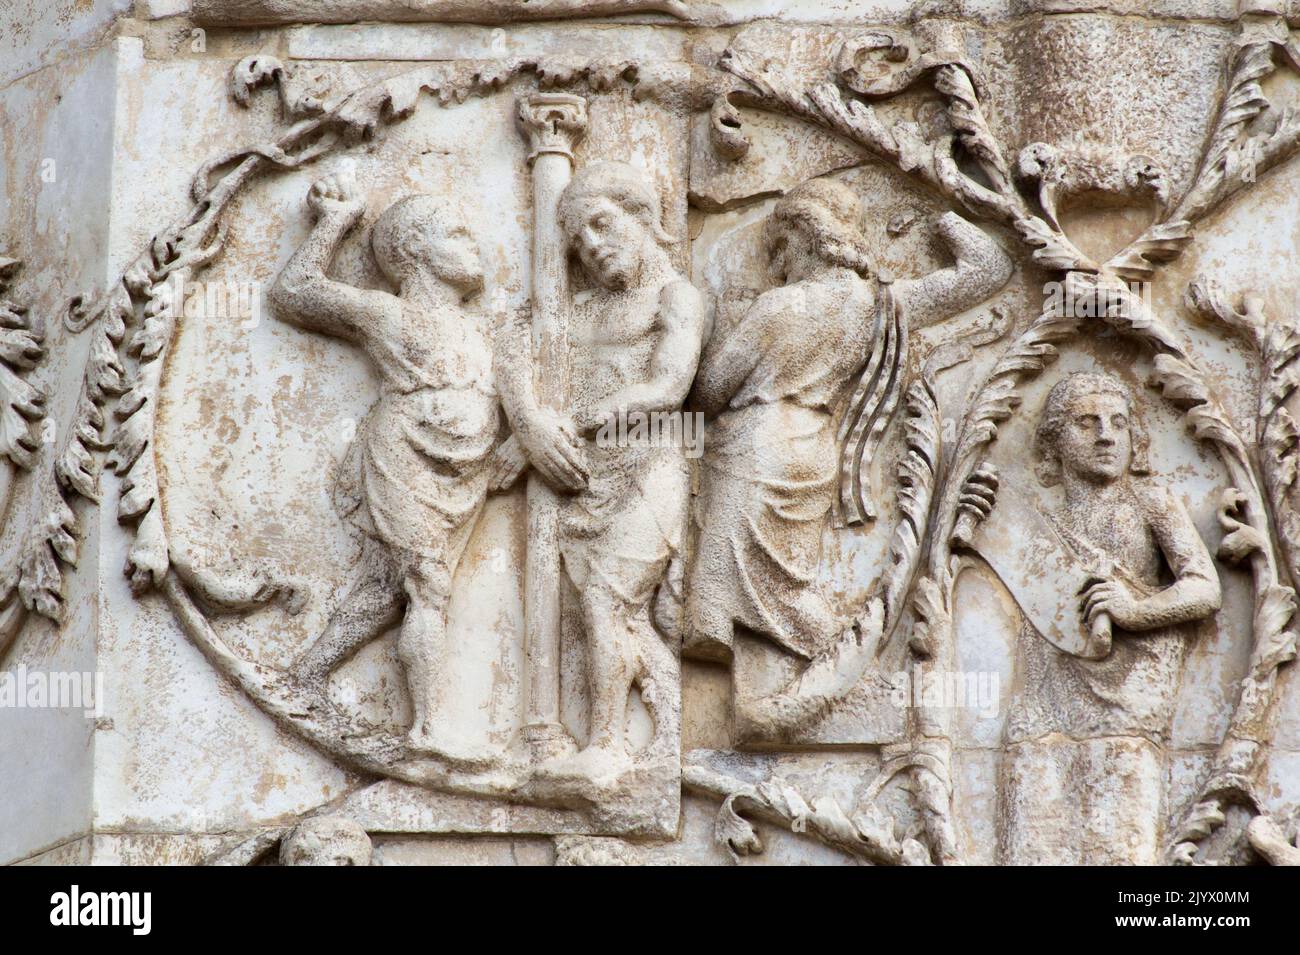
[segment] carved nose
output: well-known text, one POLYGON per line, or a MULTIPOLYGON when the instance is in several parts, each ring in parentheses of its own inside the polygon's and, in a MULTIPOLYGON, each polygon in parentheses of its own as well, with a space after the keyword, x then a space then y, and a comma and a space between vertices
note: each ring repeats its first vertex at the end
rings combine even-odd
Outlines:
POLYGON ((599 234, 593 230, 584 230, 583 237, 583 244, 586 250, 592 255, 598 255, 603 252, 606 246, 605 242, 599 234))

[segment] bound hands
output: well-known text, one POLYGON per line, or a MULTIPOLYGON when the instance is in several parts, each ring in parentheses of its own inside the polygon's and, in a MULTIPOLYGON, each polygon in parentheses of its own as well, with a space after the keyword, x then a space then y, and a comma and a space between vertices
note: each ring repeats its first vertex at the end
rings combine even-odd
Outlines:
POLYGON ((551 488, 563 492, 573 492, 585 488, 589 476, 584 448, 575 424, 563 414, 546 409, 536 409, 516 433, 499 449, 493 472, 492 483, 494 487, 507 487, 514 483, 527 465, 532 465, 551 488))

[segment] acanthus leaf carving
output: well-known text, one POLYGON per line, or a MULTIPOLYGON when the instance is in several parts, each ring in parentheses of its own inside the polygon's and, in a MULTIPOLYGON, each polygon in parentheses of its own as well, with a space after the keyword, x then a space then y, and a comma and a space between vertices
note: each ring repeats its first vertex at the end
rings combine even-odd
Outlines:
MULTIPOLYGON (((35 465, 39 440, 34 430, 45 415, 45 394, 25 377, 45 356, 43 323, 24 306, 5 298, 0 298, 0 452, 14 466, 29 470, 35 465)), ((20 260, 0 256, 0 297, 5 294, 21 266, 20 260)))
POLYGON ((900 840, 895 833, 895 821, 877 802, 875 797, 889 780, 909 766, 897 761, 881 770, 855 808, 848 813, 837 800, 826 796, 814 797, 810 803, 795 785, 777 775, 752 784, 711 765, 708 760, 696 758, 683 768, 683 785, 691 790, 723 799, 715 824, 715 840, 736 857, 764 852, 762 839, 743 812, 797 833, 807 834, 831 847, 878 865, 930 865, 930 857, 923 845, 909 835, 900 840))

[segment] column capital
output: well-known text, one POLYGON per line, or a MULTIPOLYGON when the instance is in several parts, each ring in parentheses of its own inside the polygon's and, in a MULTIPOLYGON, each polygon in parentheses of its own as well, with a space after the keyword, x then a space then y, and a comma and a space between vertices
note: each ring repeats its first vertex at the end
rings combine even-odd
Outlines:
POLYGON ((521 131, 527 138, 530 150, 528 160, 530 165, 540 155, 549 153, 562 155, 572 160, 572 149, 585 133, 587 126, 587 111, 585 98, 573 94, 539 92, 520 96, 517 101, 517 118, 521 131))

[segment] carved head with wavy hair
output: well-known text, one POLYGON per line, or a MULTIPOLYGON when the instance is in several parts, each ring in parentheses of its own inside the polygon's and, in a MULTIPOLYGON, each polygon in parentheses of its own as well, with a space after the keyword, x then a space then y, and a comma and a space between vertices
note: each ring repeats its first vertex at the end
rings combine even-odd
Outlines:
POLYGON ((814 179, 801 184, 777 201, 765 225, 764 238, 774 274, 782 282, 797 281, 825 266, 847 268, 866 278, 873 272, 873 265, 862 231, 862 206, 857 194, 843 183, 830 179, 814 179))
POLYGON ((280 850, 280 864, 287 866, 369 866, 372 859, 372 844, 366 830, 352 819, 335 815, 322 815, 301 820, 282 840, 280 850))
POLYGON ((662 227, 660 198, 653 183, 645 172, 623 162, 599 162, 584 167, 577 172, 561 196, 558 211, 559 222, 571 250, 575 252, 587 273, 594 282, 610 290, 625 289, 635 282, 647 258, 663 252, 659 247, 671 244, 674 238, 662 227))
POLYGON ((454 288, 464 297, 482 289, 483 275, 478 244, 470 230, 446 204, 434 197, 426 195, 413 195, 395 201, 381 215, 372 228, 371 244, 377 263, 388 278, 400 288, 428 275, 454 288))
POLYGON ((1067 475, 1090 484, 1109 484, 1129 473, 1146 474, 1149 470, 1147 463, 1147 435, 1135 415, 1130 391, 1115 377, 1105 374, 1079 372, 1069 375, 1056 383, 1047 396, 1035 435, 1035 450, 1039 460, 1037 472, 1043 484, 1049 487, 1058 483, 1067 475))

